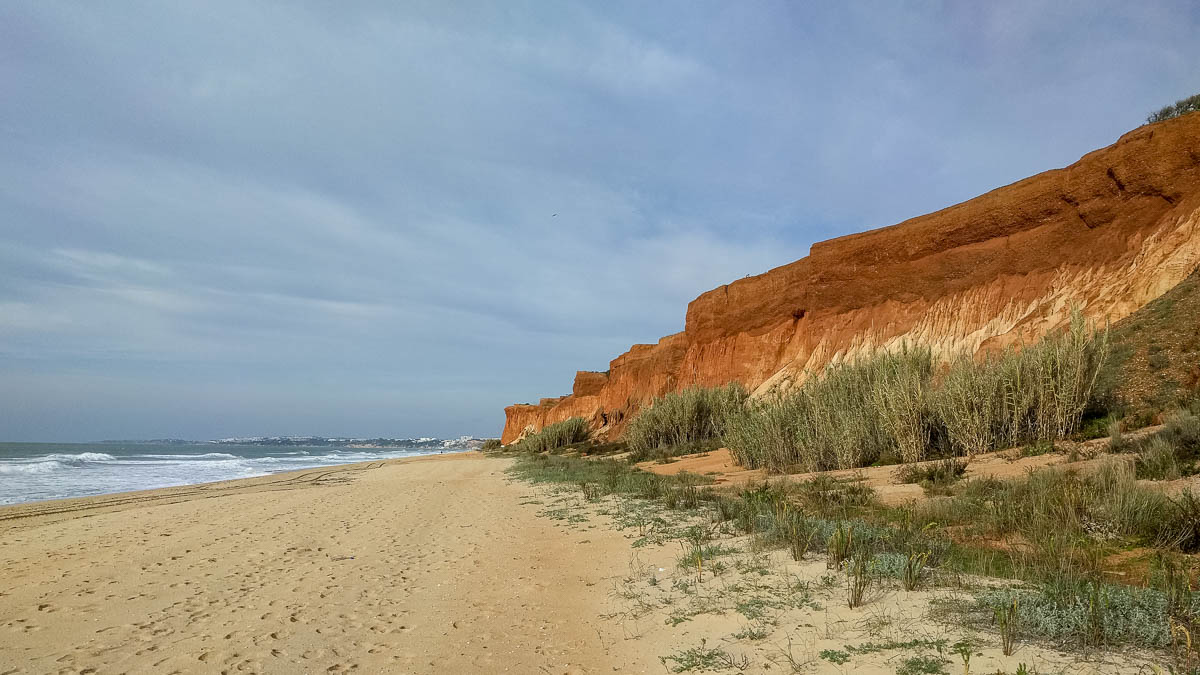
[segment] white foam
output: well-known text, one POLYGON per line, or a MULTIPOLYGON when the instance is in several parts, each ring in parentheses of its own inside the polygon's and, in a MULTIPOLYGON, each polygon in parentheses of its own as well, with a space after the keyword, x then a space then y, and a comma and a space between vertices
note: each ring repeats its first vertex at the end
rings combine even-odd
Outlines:
POLYGON ((131 457, 136 458, 141 458, 184 461, 189 461, 199 459, 214 459, 229 460, 242 459, 241 457, 226 453, 205 453, 201 454, 157 454, 135 455, 131 457))
POLYGON ((257 449, 245 449, 242 456, 223 452, 188 453, 182 449, 176 455, 173 448, 157 447, 144 449, 162 454, 125 454, 130 448, 114 454, 99 452, 59 453, 0 459, 0 504, 121 492, 266 475, 285 471, 424 454, 430 452, 408 448, 377 451, 351 448, 289 449, 285 452, 256 457, 257 449))
POLYGON ((0 474, 22 474, 26 475, 47 474, 58 470, 64 468, 60 462, 51 460, 24 464, 19 463, 15 464, 0 464, 0 474))
POLYGON ((92 462, 115 461, 115 457, 106 453, 84 452, 75 454, 52 454, 44 456, 46 460, 62 462, 92 462))

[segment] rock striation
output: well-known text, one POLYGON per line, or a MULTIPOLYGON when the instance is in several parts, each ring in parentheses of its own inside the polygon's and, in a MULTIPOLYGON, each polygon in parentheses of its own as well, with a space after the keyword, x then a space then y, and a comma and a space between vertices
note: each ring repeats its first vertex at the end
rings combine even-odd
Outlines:
POLYGON ((578 372, 571 395, 506 408, 505 444, 553 422, 580 415, 605 434, 618 434, 632 413, 654 397, 690 386, 714 386, 737 380, 758 394, 787 379, 800 380, 830 363, 904 341, 928 344, 942 357, 1026 343, 1064 324, 1075 304, 1096 321, 1118 321, 1171 289, 1200 265, 1200 112, 1132 130, 1112 145, 1090 153, 1068 167, 1042 173, 943 210, 883 228, 813 244, 809 257, 705 292, 688 305, 684 330, 650 345, 636 345, 612 361, 607 373, 578 372))

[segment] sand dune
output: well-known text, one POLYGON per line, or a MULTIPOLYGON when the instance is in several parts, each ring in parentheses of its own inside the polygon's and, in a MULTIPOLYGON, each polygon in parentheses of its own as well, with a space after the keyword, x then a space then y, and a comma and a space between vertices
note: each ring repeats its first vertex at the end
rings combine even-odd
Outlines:
POLYGON ((626 642, 599 616, 613 610, 610 577, 628 561, 628 541, 612 530, 565 534, 556 522, 537 516, 537 506, 521 503, 529 487, 504 479, 505 461, 466 453, 303 471, 250 480, 0 508, 0 673, 387 672, 419 673, 496 672, 533 673, 662 671, 651 644, 626 642))

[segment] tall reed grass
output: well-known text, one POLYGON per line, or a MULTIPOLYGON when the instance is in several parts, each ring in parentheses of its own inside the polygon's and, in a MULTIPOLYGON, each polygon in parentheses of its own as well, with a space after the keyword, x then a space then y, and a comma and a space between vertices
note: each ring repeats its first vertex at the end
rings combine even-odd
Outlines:
POLYGON ((660 448, 680 448, 719 438, 724 435, 729 418, 741 409, 747 397, 747 391, 737 382, 722 387, 708 388, 688 388, 656 399, 630 421, 624 437, 634 455, 647 455, 660 448))
POLYGON ((578 443, 583 443, 589 439, 590 433, 586 420, 581 417, 573 417, 566 420, 546 426, 540 431, 529 435, 514 445, 514 449, 525 452, 551 452, 578 443))
POLYGON ((856 468, 879 462, 914 462, 945 454, 968 455, 1026 443, 1057 440, 1077 431, 1109 352, 1107 331, 1095 331, 1076 310, 1067 329, 1046 336, 1036 344, 976 359, 964 354, 951 360, 944 373, 936 375, 932 353, 929 347, 904 345, 894 350, 883 350, 852 361, 833 364, 799 386, 781 387, 739 409, 728 421, 724 439, 743 465, 783 472, 798 467, 808 471, 856 468))
POLYGON ((809 471, 865 466, 887 456, 914 462, 923 458, 930 443, 929 384, 933 368, 932 352, 927 348, 904 346, 895 351, 882 351, 865 358, 827 367, 821 376, 789 389, 781 387, 745 407, 730 419, 725 440, 740 462, 748 466, 783 470, 797 465, 809 471))
POLYGON ((954 360, 942 381, 936 399, 937 413, 955 450, 967 455, 1028 442, 1051 441, 1067 437, 1076 431, 1096 389, 1097 381, 1109 354, 1108 332, 1091 329, 1076 309, 1066 330, 1049 334, 1033 345, 986 357, 981 363, 963 355, 954 360))

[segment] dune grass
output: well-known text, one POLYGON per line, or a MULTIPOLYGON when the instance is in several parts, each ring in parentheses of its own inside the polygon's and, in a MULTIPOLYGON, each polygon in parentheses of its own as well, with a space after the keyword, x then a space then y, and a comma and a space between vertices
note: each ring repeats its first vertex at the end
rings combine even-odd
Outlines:
POLYGON ((590 436, 590 432, 586 420, 580 417, 573 417, 566 420, 546 426, 540 431, 528 435, 517 443, 512 445, 512 449, 524 452, 552 452, 572 445, 586 442, 590 436))
MULTIPOLYGON (((959 610, 982 627, 999 628, 1005 644, 1032 638, 1065 647, 1111 647, 1127 645, 1159 650, 1176 649, 1181 664, 1197 657, 1196 650, 1182 642, 1184 633, 1200 628, 1200 593, 1191 588, 1187 570, 1177 567, 1180 553, 1200 550, 1200 498, 1188 493, 1173 498, 1136 482, 1132 457, 1114 458, 1090 476, 1051 467, 1008 480, 964 480, 954 496, 901 507, 885 507, 862 482, 819 476, 809 480, 764 482, 735 490, 717 490, 706 477, 692 475, 662 476, 639 470, 628 461, 539 454, 520 456, 511 471, 527 481, 576 485, 590 499, 609 495, 650 501, 663 509, 702 514, 750 536, 755 548, 783 548, 797 561, 818 552, 825 556, 831 569, 844 575, 847 604, 856 607, 870 602, 872 588, 886 578, 908 592, 937 583, 953 583, 961 572, 1019 580, 1021 585, 976 587, 973 601, 959 610), (1156 571, 1145 588, 1129 588, 1106 580, 1103 562, 1108 554, 1138 546, 1154 546, 1160 551, 1156 571)), ((717 548, 698 540, 686 551, 707 561, 718 558, 717 548)))
POLYGON ((904 347, 895 351, 884 351, 851 362, 829 365, 821 375, 798 386, 784 385, 741 408, 730 420, 724 439, 741 463, 752 468, 764 467, 780 471, 797 466, 809 471, 866 466, 883 458, 912 461, 922 459, 930 446, 929 386, 934 363, 929 349, 904 347))
POLYGON ((937 376, 930 348, 904 345, 894 350, 884 350, 847 362, 833 364, 798 386, 784 386, 740 408, 729 420, 724 439, 740 462, 749 467, 784 473, 798 468, 808 471, 856 468, 878 463, 914 462, 949 455, 969 455, 1027 443, 1052 442, 1077 432, 1094 395, 1108 352, 1107 332, 1090 329, 1077 310, 1067 329, 1046 336, 1036 344, 976 359, 966 355, 953 359, 943 373, 937 376))
POLYGON ((1156 433, 1133 440, 1123 434, 1117 424, 1113 426, 1109 448, 1110 452, 1133 454, 1137 478, 1153 480, 1174 480, 1200 472, 1200 418, 1192 409, 1180 409, 1167 414, 1163 428, 1156 433))
POLYGON ((747 392, 740 384, 734 383, 723 387, 705 388, 689 388, 660 397, 641 410, 630 422, 624 433, 624 439, 637 460, 656 458, 696 449, 704 449, 706 442, 718 440, 724 435, 729 418, 739 410, 747 398, 747 392))

